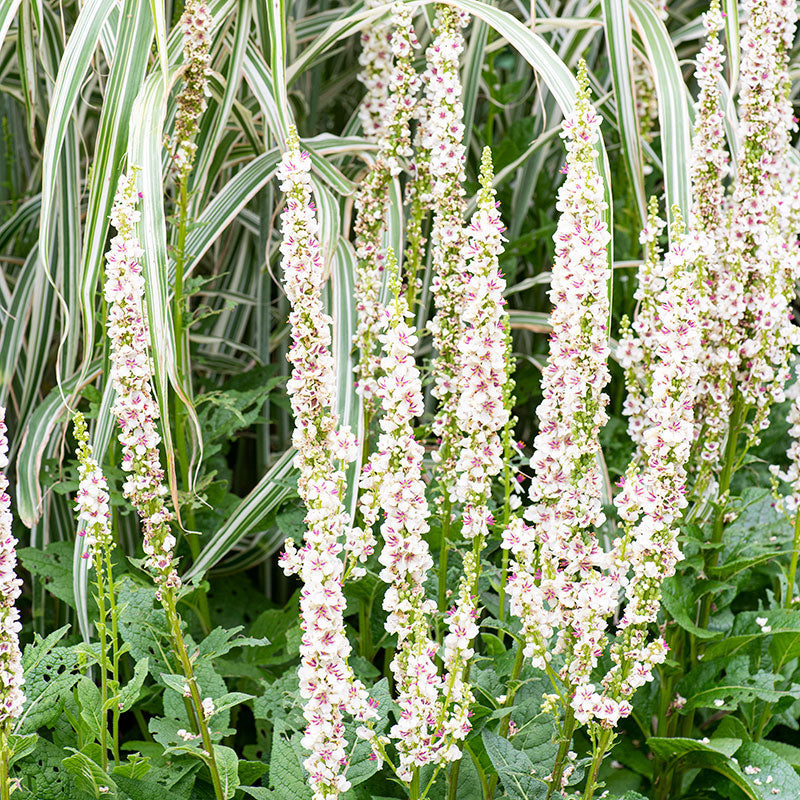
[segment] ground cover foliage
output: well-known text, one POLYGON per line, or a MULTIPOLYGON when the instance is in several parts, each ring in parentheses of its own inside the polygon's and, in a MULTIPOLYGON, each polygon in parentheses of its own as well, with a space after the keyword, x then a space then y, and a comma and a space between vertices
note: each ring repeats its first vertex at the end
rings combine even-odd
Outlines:
POLYGON ((797 13, 790 0, 582 0, 320 3, 249 0, 0 0, 0 401, 6 425, 0 435, 0 800, 400 799, 796 800, 800 795, 800 513, 800 409, 795 379, 800 164, 796 154, 797 13))

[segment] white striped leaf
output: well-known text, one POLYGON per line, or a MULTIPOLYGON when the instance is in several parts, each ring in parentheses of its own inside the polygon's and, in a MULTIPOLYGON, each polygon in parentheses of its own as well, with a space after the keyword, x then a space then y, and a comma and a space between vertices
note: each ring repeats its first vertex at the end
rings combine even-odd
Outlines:
POLYGON ((646 0, 631 0, 632 13, 653 69, 653 74, 658 100, 661 149, 667 208, 677 205, 686 220, 691 204, 691 189, 689 175, 689 165, 691 127, 685 86, 676 54, 668 33, 655 8, 646 0))

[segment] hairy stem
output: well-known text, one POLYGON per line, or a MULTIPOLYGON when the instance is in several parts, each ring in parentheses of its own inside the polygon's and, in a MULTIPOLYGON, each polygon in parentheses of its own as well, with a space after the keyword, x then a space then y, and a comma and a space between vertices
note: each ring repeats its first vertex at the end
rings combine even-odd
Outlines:
POLYGON ((214 789, 217 800, 225 800, 217 767, 209 729, 202 705, 202 701, 192 665, 181 629, 180 617, 177 610, 175 594, 172 589, 165 589, 163 604, 166 614, 172 640, 173 650, 179 662, 188 686, 195 719, 201 736, 214 789))

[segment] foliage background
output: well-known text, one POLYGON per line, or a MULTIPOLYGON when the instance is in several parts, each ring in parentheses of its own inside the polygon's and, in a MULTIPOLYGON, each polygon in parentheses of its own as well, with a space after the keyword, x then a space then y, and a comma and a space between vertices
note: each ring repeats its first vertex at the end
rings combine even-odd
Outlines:
MULTIPOLYGON (((237 770, 242 785, 256 785, 262 773, 275 798, 305 796, 291 733, 301 726, 292 684, 299 637, 296 584, 282 575, 274 557, 284 538, 303 528, 290 463, 291 416, 285 394, 288 304, 279 282, 276 222, 281 200, 272 175, 291 120, 314 158, 317 199, 331 275, 326 297, 335 321, 339 412, 357 426, 361 409, 352 387, 353 257, 349 245, 355 188, 375 152, 359 131, 358 32, 385 10, 354 3, 211 0, 214 21, 212 95, 200 126, 196 167, 191 175, 186 295, 190 295, 189 355, 180 368, 169 308, 175 271, 174 188, 165 177, 166 153, 161 141, 171 129, 180 69, 179 2, 0 0, 0 402, 8 406, 17 523, 27 581, 24 599, 25 638, 48 636, 27 658, 39 658, 26 689, 42 700, 24 730, 50 730, 33 755, 19 762, 30 797, 84 797, 79 766, 62 764, 62 746, 81 746, 82 714, 94 702, 77 658, 97 610, 77 545, 70 493, 76 489, 76 469, 62 393, 90 417, 93 441, 117 498, 122 478, 110 412, 101 279, 112 192, 126 160, 140 166, 147 228, 147 268, 160 404, 167 410, 177 387, 186 392, 194 447, 185 458, 169 440, 165 448, 182 511, 197 532, 180 541, 184 576, 199 586, 182 604, 192 637, 208 642, 200 679, 252 695, 217 720, 225 741, 244 757, 237 770), (237 652, 225 644, 240 625, 253 642, 237 652)), ((654 192, 687 210, 693 58, 700 46, 702 1, 673 0, 665 23, 648 0, 535 0, 531 4, 461 0, 453 4, 474 13, 463 68, 468 147, 468 193, 474 194, 481 148, 491 144, 507 240, 504 262, 517 361, 517 434, 524 443, 534 439, 541 367, 546 351, 548 274, 563 151, 558 134, 563 109, 571 103, 576 62, 585 57, 603 121, 607 185, 613 188, 614 263, 612 329, 631 312, 645 197, 654 192), (659 106, 652 138, 643 137, 633 70, 634 55, 648 64, 659 106)), ((161 621, 146 584, 128 558, 141 556, 136 516, 118 503, 121 635, 130 648, 129 673, 146 658, 151 673, 123 718, 131 746, 154 760, 150 776, 178 798, 203 797, 193 764, 167 767, 160 744, 169 741, 170 690, 158 683, 161 621)), ((785 408, 775 409, 773 427, 736 488, 750 505, 727 542, 731 558, 751 559, 752 570, 731 572, 731 609, 754 615, 773 587, 776 549, 792 536, 770 505, 766 464, 782 461, 786 442, 785 408)), ((372 681, 383 671, 379 583, 369 579, 350 590, 349 608, 371 621, 372 644, 361 643, 355 667, 372 681)), ((654 763, 635 743, 648 735, 646 721, 636 720, 613 756, 624 769, 607 768, 610 789, 647 791, 654 763)), ((696 779, 692 796, 739 798, 756 791, 728 769, 727 755, 686 752, 715 775, 696 779)), ((630 450, 621 411, 624 385, 615 366, 610 423, 603 433, 609 485, 625 470, 630 450)), ((797 728, 796 684, 791 681, 776 702, 772 750, 799 767, 797 728)), ((762 738, 738 718, 762 714, 757 676, 738 694, 730 692, 729 738, 762 738)), ((487 633, 476 678, 487 699, 495 696, 492 660, 501 674, 511 666, 501 641, 487 633)), ((728 53, 737 53, 739 14, 735 0, 726 0, 728 53)), ((531 716, 543 689, 529 675, 516 703, 531 716)), ((395 191, 388 239, 402 238, 402 205, 395 191)), ((525 757, 546 756, 531 721, 525 757)), ((418 21, 423 49, 428 39, 432 5, 424 5, 418 21)), ((796 663, 799 632, 787 641, 782 663, 796 663)), ((124 782, 139 777, 133 767, 117 782, 120 796, 138 797, 124 782)), ((394 796, 395 786, 369 783, 372 794, 394 796)), ((423 323, 429 311, 428 275, 418 322, 423 323)), ((697 697, 720 676, 698 676, 697 697)), ((483 601, 491 613, 498 603, 489 583, 483 601)), ((738 65, 729 54, 728 83, 734 86, 738 65)), ((668 612, 678 620, 682 584, 668 612)), ((701 724, 713 729, 720 720, 710 711, 701 724)), ((460 780, 477 781, 477 773, 466 767, 460 780)), ((503 789, 516 799, 510 780, 501 776, 503 789)), ((480 796, 477 782, 463 796, 480 796)))

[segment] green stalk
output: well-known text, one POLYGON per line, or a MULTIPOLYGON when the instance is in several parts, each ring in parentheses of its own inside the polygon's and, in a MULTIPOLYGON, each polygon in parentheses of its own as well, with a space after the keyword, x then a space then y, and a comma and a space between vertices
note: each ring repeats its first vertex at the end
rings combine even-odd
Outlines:
MULTIPOLYGON (((728 438, 726 444, 723 468, 720 476, 717 507, 715 513, 711 542, 712 545, 719 545, 722 541, 725 525, 724 520, 727 508, 727 498, 736 461, 737 448, 740 429, 743 418, 743 402, 741 397, 737 397, 733 409, 729 426, 728 438)), ((703 598, 699 618, 699 627, 706 629, 709 621, 712 599, 711 594, 707 593, 703 598)), ((704 570, 707 575, 709 570, 715 567, 719 558, 719 547, 712 547, 705 552, 704 559, 704 570)), ((697 644, 693 636, 691 650, 695 661, 697 644)))
MULTIPOLYGON (((187 371, 188 342, 184 325, 184 313, 186 302, 183 292, 188 213, 188 197, 187 184, 189 169, 184 169, 181 174, 179 186, 178 213, 178 231, 175 255, 175 275, 173 305, 173 326, 176 345, 176 367, 179 378, 185 386, 191 385, 191 376, 187 371)), ((173 395, 177 454, 183 488, 188 494, 190 490, 190 465, 186 443, 186 408, 176 391, 173 395)), ((211 630, 210 612, 205 594, 200 591, 198 601, 198 615, 203 631, 207 634, 211 630)), ((200 555, 200 542, 195 534, 188 534, 187 538, 193 562, 200 555)), ((189 504, 186 510, 186 525, 192 531, 197 530, 194 511, 189 504)))
POLYGON ((447 585, 447 568, 449 545, 449 538, 452 507, 447 488, 444 487, 441 518, 441 538, 440 555, 438 577, 438 603, 439 611, 443 613, 447 610, 447 597, 446 593, 447 585))
POLYGON ((101 767, 104 772, 108 772, 108 714, 106 706, 108 698, 108 674, 110 670, 108 660, 107 613, 105 603, 106 593, 105 582, 103 576, 103 567, 102 556, 96 550, 95 557, 95 569, 98 594, 97 599, 99 611, 99 617, 97 626, 100 640, 100 667, 101 689, 101 704, 102 722, 100 729, 101 767))
POLYGON ((607 752, 613 736, 613 731, 604 729, 596 745, 591 766, 584 793, 583 800, 592 800, 595 791, 597 787, 597 780, 600 768, 607 752))
POLYGON ((561 739, 557 753, 553 772, 550 779, 546 800, 550 800, 557 788, 560 790, 561 782, 567 756, 572 742, 572 738, 576 727, 576 721, 574 716, 574 712, 571 705, 567 704, 564 721, 561 733, 561 739))
MULTIPOLYGON (((118 613, 116 602, 115 590, 110 552, 106 550, 105 557, 108 582, 108 593, 111 617, 112 629, 111 639, 112 655, 111 665, 114 690, 118 695, 120 686, 119 673, 119 663, 120 659, 118 627, 118 613)), ((120 716, 119 703, 115 701, 112 711, 112 747, 115 763, 119 763, 119 720, 120 716)))
POLYGON ((217 767, 209 729, 202 705, 202 699, 200 695, 191 661, 189 657, 181 628, 180 617, 177 610, 175 595, 173 589, 163 589, 163 604, 166 614, 173 646, 173 650, 178 659, 189 689, 195 719, 201 736, 214 789, 217 800, 225 800, 217 767))
POLYGON ((792 606, 798 563, 798 559, 800 556, 800 511, 795 511, 793 547, 789 571, 786 595, 784 605, 789 610, 792 606))
MULTIPOLYGON (((511 450, 510 444, 511 424, 511 418, 505 426, 503 436, 504 458, 504 470, 503 474, 504 486, 503 529, 507 527, 510 520, 511 472, 510 466, 511 450)), ((501 578, 499 590, 499 620, 505 623, 506 612, 505 608, 506 602, 506 588, 508 573, 509 551, 503 547, 502 555, 501 578)), ((504 640, 504 631, 500 630, 499 635, 500 641, 504 640)))
MULTIPOLYGON (((509 713, 502 718, 499 730, 499 735, 504 738, 507 738, 510 727, 511 715, 511 709, 513 705, 516 692, 519 687, 516 683, 518 681, 524 662, 524 644, 521 640, 518 644, 516 655, 508 685, 507 697, 503 707, 509 709, 509 713)), ((486 791, 486 796, 487 800, 493 800, 499 778, 496 772, 489 781, 486 791)), ((450 799, 455 800, 455 795, 450 799)))
POLYGON ((409 790, 409 800, 419 800, 420 794, 420 782, 419 767, 414 767, 413 774, 409 790))
POLYGON ((10 755, 7 734, 5 728, 0 736, 0 800, 10 800, 11 793, 10 778, 10 755))

